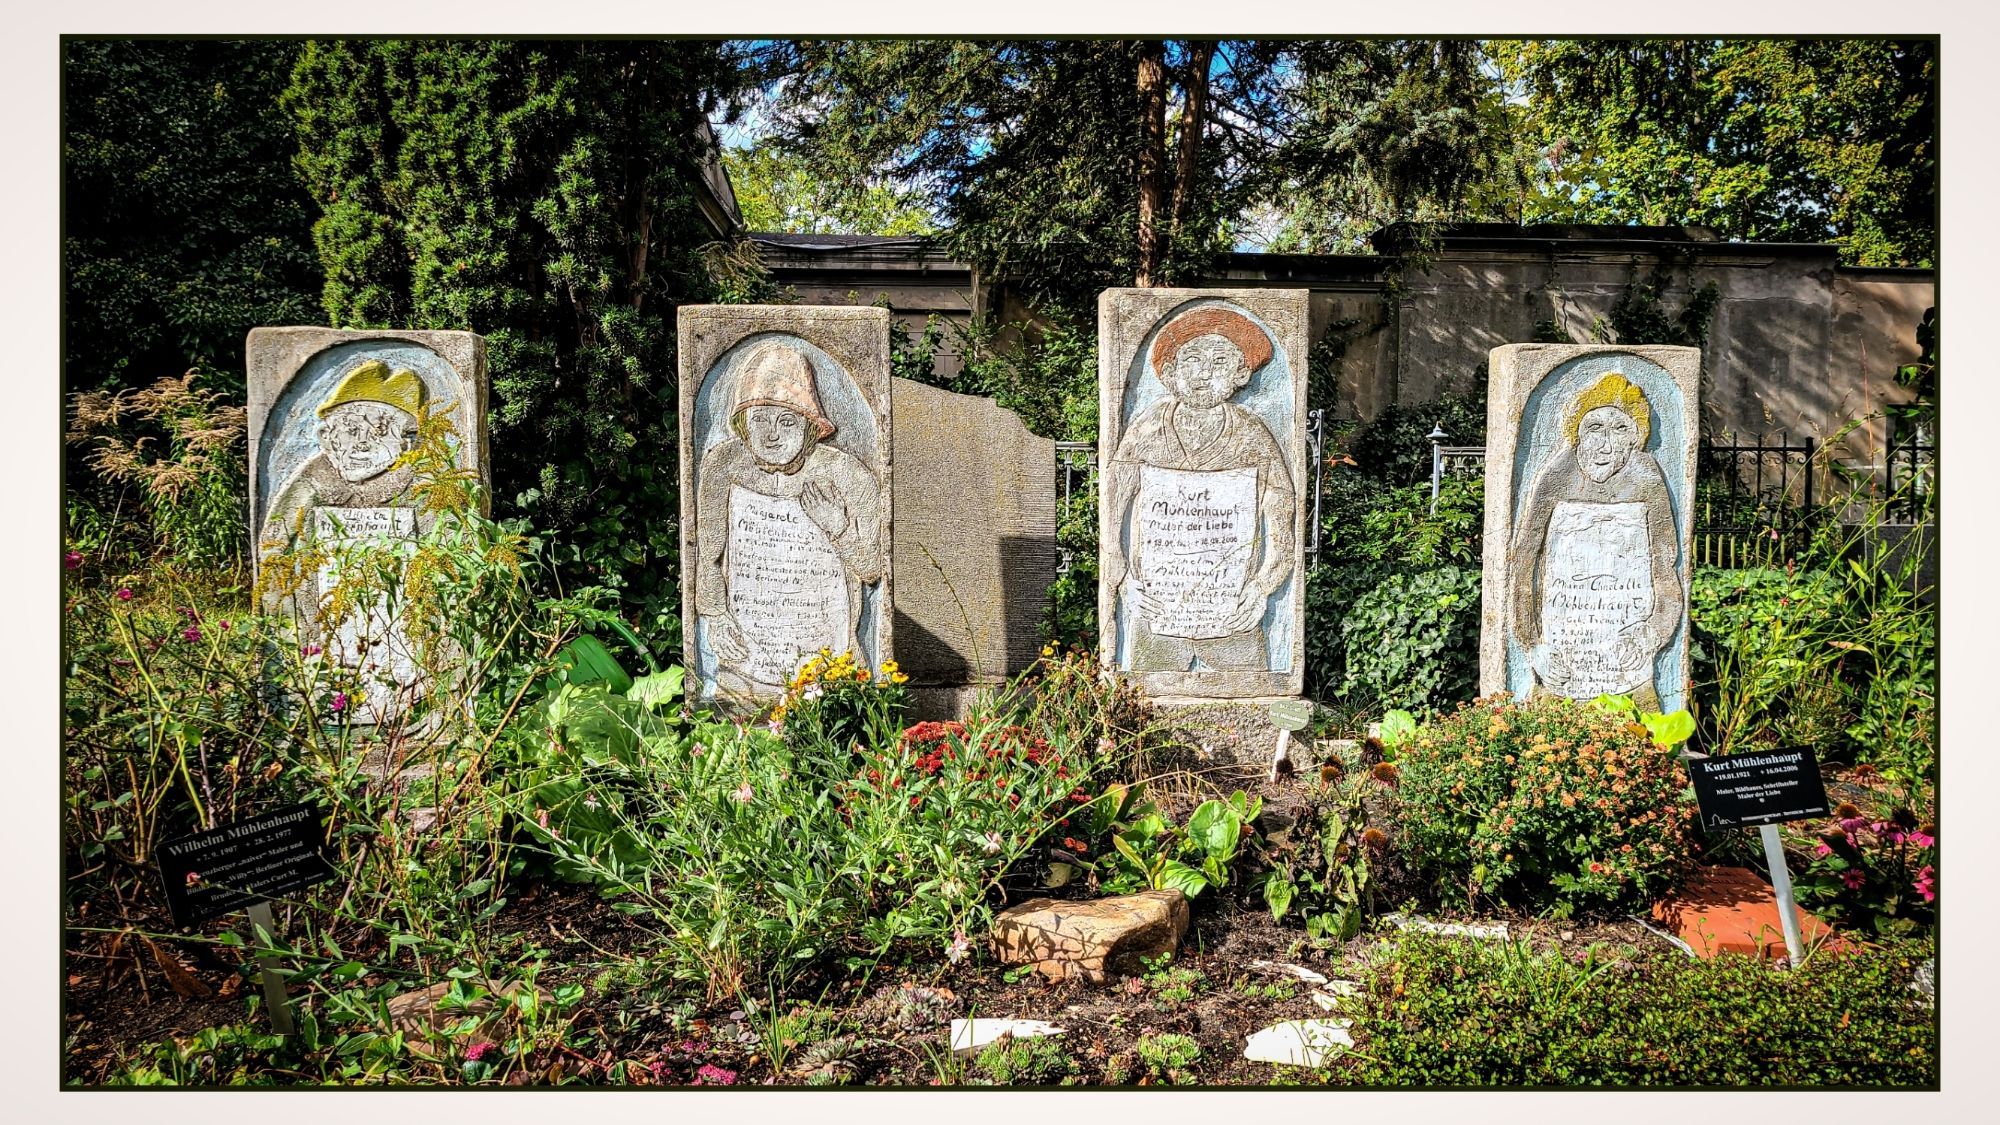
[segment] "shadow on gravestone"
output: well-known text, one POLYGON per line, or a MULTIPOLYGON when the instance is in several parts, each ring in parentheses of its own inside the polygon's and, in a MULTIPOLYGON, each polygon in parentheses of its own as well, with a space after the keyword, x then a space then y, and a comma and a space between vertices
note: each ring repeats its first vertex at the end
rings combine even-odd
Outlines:
POLYGON ((1057 569, 1055 443, 1029 433, 1018 417, 990 400, 896 378, 893 382, 896 457, 894 554, 898 664, 911 681, 913 718, 961 718, 977 689, 998 684, 1031 666, 1040 649, 1039 629, 1057 569))

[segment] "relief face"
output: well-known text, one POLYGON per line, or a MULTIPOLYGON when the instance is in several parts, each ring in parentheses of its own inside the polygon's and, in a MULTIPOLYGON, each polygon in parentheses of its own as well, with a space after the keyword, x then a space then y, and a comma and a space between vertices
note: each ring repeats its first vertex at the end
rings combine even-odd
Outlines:
POLYGON ((1513 579, 1509 600, 1510 629, 1532 673, 1535 689, 1575 698, 1624 693, 1650 709, 1661 706, 1654 680, 1655 659, 1679 628, 1685 602, 1672 500, 1659 464, 1646 448, 1653 411, 1642 390, 1613 371, 1583 390, 1568 407, 1563 431, 1568 441, 1551 456, 1534 481, 1509 546, 1513 579))
POLYGON ((1275 355, 1265 329, 1227 307, 1201 306, 1180 314, 1157 334, 1151 353, 1152 365, 1168 395, 1139 414, 1120 438, 1108 487, 1111 526, 1122 531, 1104 549, 1104 574, 1133 622, 1133 642, 1124 669, 1137 672, 1269 671, 1265 618, 1273 595, 1293 572, 1295 487, 1282 445, 1262 417, 1232 400, 1275 355))
POLYGON ((801 665, 821 649, 857 653, 865 591, 882 579, 880 483, 868 464, 830 442, 839 432, 822 407, 812 363, 783 337, 756 343, 741 357, 726 438, 701 455, 698 473, 695 597, 699 635, 714 660, 713 680, 720 695, 754 699, 778 696, 801 665))
MULTIPOLYGON (((332 555, 309 589, 323 606, 339 582, 338 558, 343 548, 361 542, 416 538, 416 513, 408 504, 412 470, 394 464, 414 443, 418 415, 427 401, 425 384, 413 370, 392 368, 379 358, 355 364, 319 404, 311 434, 316 450, 282 483, 270 505, 259 540, 266 550, 292 548, 307 537, 332 555)), ((382 723, 400 713, 420 675, 407 636, 383 596, 373 604, 359 605, 323 631, 312 624, 317 606, 299 606, 302 632, 310 642, 320 645, 330 663, 357 671, 364 686, 352 720, 361 723, 382 723)))

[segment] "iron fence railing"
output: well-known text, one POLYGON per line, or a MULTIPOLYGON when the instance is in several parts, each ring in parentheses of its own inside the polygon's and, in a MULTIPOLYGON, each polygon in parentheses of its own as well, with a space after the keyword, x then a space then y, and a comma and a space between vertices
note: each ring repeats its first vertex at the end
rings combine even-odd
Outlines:
MULTIPOLYGON (((1815 501, 1814 459, 1820 447, 1811 436, 1795 442, 1782 433, 1760 435, 1753 441, 1726 434, 1701 440, 1698 456, 1694 563, 1705 566, 1736 567, 1774 563, 1802 548, 1810 534, 1809 513, 1815 501)), ((1912 439, 1891 448, 1888 484, 1901 503, 1916 504, 1926 499, 1936 479, 1935 447, 1920 428, 1912 439), (1904 493, 1895 494, 1900 479, 1904 493)), ((1311 471, 1311 504, 1306 549, 1309 564, 1317 561, 1322 539, 1322 502, 1327 476, 1327 420, 1323 409, 1308 412, 1306 434, 1311 471)), ((1431 510, 1435 512, 1444 478, 1482 474, 1486 453, 1485 446, 1445 444, 1450 435, 1435 427, 1432 434, 1431 510)), ((1057 442, 1056 447, 1061 504, 1066 512, 1079 489, 1094 488, 1097 468, 1096 446, 1089 442, 1057 442)), ((1068 571, 1070 550, 1062 549, 1059 573, 1068 571)))

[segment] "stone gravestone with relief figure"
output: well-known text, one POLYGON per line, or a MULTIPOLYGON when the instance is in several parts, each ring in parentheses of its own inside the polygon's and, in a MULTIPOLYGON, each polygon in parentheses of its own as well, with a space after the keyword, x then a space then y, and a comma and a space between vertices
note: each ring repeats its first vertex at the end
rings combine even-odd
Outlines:
POLYGON ((475 470, 483 487, 490 479, 486 438, 485 341, 474 333, 445 331, 354 331, 308 327, 253 329, 247 340, 251 525, 259 576, 282 554, 305 550, 321 560, 313 573, 287 590, 260 581, 266 612, 291 615, 299 624, 301 643, 358 679, 349 718, 357 724, 378 725, 399 718, 422 689, 420 661, 386 596, 359 602, 330 618, 330 600, 340 580, 340 560, 355 544, 414 543, 424 525, 411 490, 417 482, 413 465, 399 463, 414 444, 420 415, 444 416, 451 424, 450 445, 458 468, 475 470))
POLYGON ((1100 633, 1103 658, 1159 699, 1212 700, 1297 696, 1303 687, 1303 553, 1306 487, 1304 360, 1309 341, 1306 290, 1212 289, 1115 289, 1100 298, 1100 633))
POLYGON ((886 309, 780 306, 689 306, 679 311, 684 648, 695 697, 746 707, 776 701, 803 663, 821 650, 846 653, 878 675, 891 651, 891 402, 886 309))
POLYGON ((1699 350, 1687 347, 1527 345, 1494 348, 1490 362, 1481 655, 1481 693, 1552 694, 1587 700, 1604 694, 1627 695, 1646 710, 1675 711, 1687 703, 1688 590, 1698 427, 1699 350))

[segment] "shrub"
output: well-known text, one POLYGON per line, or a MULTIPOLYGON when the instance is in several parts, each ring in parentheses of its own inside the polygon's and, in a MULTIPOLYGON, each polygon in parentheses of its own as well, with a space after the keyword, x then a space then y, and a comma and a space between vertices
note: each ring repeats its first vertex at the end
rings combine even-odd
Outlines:
POLYGON ((1836 924, 1886 935, 1907 935, 1935 924, 1937 844, 1935 827, 1918 827, 1912 814, 1900 808, 1887 819, 1869 819, 1851 805, 1842 805, 1823 825, 1805 869, 1793 877, 1800 902, 1828 916, 1836 924))
MULTIPOLYGON (((838 747, 824 739, 780 736, 794 718, 767 727, 685 716, 677 705, 681 672, 639 678, 624 697, 599 685, 566 685, 539 707, 541 730, 530 724, 516 737, 517 787, 508 799, 532 839, 556 860, 559 874, 592 880, 664 926, 677 977, 703 982, 713 999, 784 984, 839 959, 870 963, 900 944, 918 942, 960 961, 991 919, 987 893, 1015 861, 1062 828, 1106 760, 1098 742, 1023 726, 1024 711, 988 708, 961 722, 920 724, 882 742, 852 741, 838 747)), ((843 689, 860 694, 902 690, 878 683, 843 689)))
POLYGON ((1534 955, 1523 946, 1406 935, 1369 975, 1356 1012, 1357 1046, 1336 1063, 1340 1079, 1357 1084, 1407 1086, 1933 1086, 1939 1081, 1934 1014, 1909 985, 1917 966, 1935 947, 1907 942, 1840 956, 1815 956, 1798 969, 1779 972, 1752 958, 1728 955, 1695 961, 1667 951, 1626 961, 1595 948, 1578 956, 1534 955))
POLYGON ((1479 651, 1481 573, 1473 568, 1444 567, 1410 574, 1393 573, 1355 600, 1339 623, 1345 673, 1339 691, 1344 698, 1367 700, 1373 707, 1431 711, 1471 697, 1476 691, 1479 651))
POLYGON ((1685 863, 1693 807, 1678 754, 1655 744, 1645 728, 1597 705, 1553 697, 1517 702, 1498 696, 1477 701, 1418 731, 1400 750, 1398 800, 1401 833, 1417 866, 1435 878, 1449 898, 1468 901, 1486 897, 1533 906, 1552 900, 1566 911, 1586 904, 1614 908, 1633 904, 1669 885, 1685 863))

